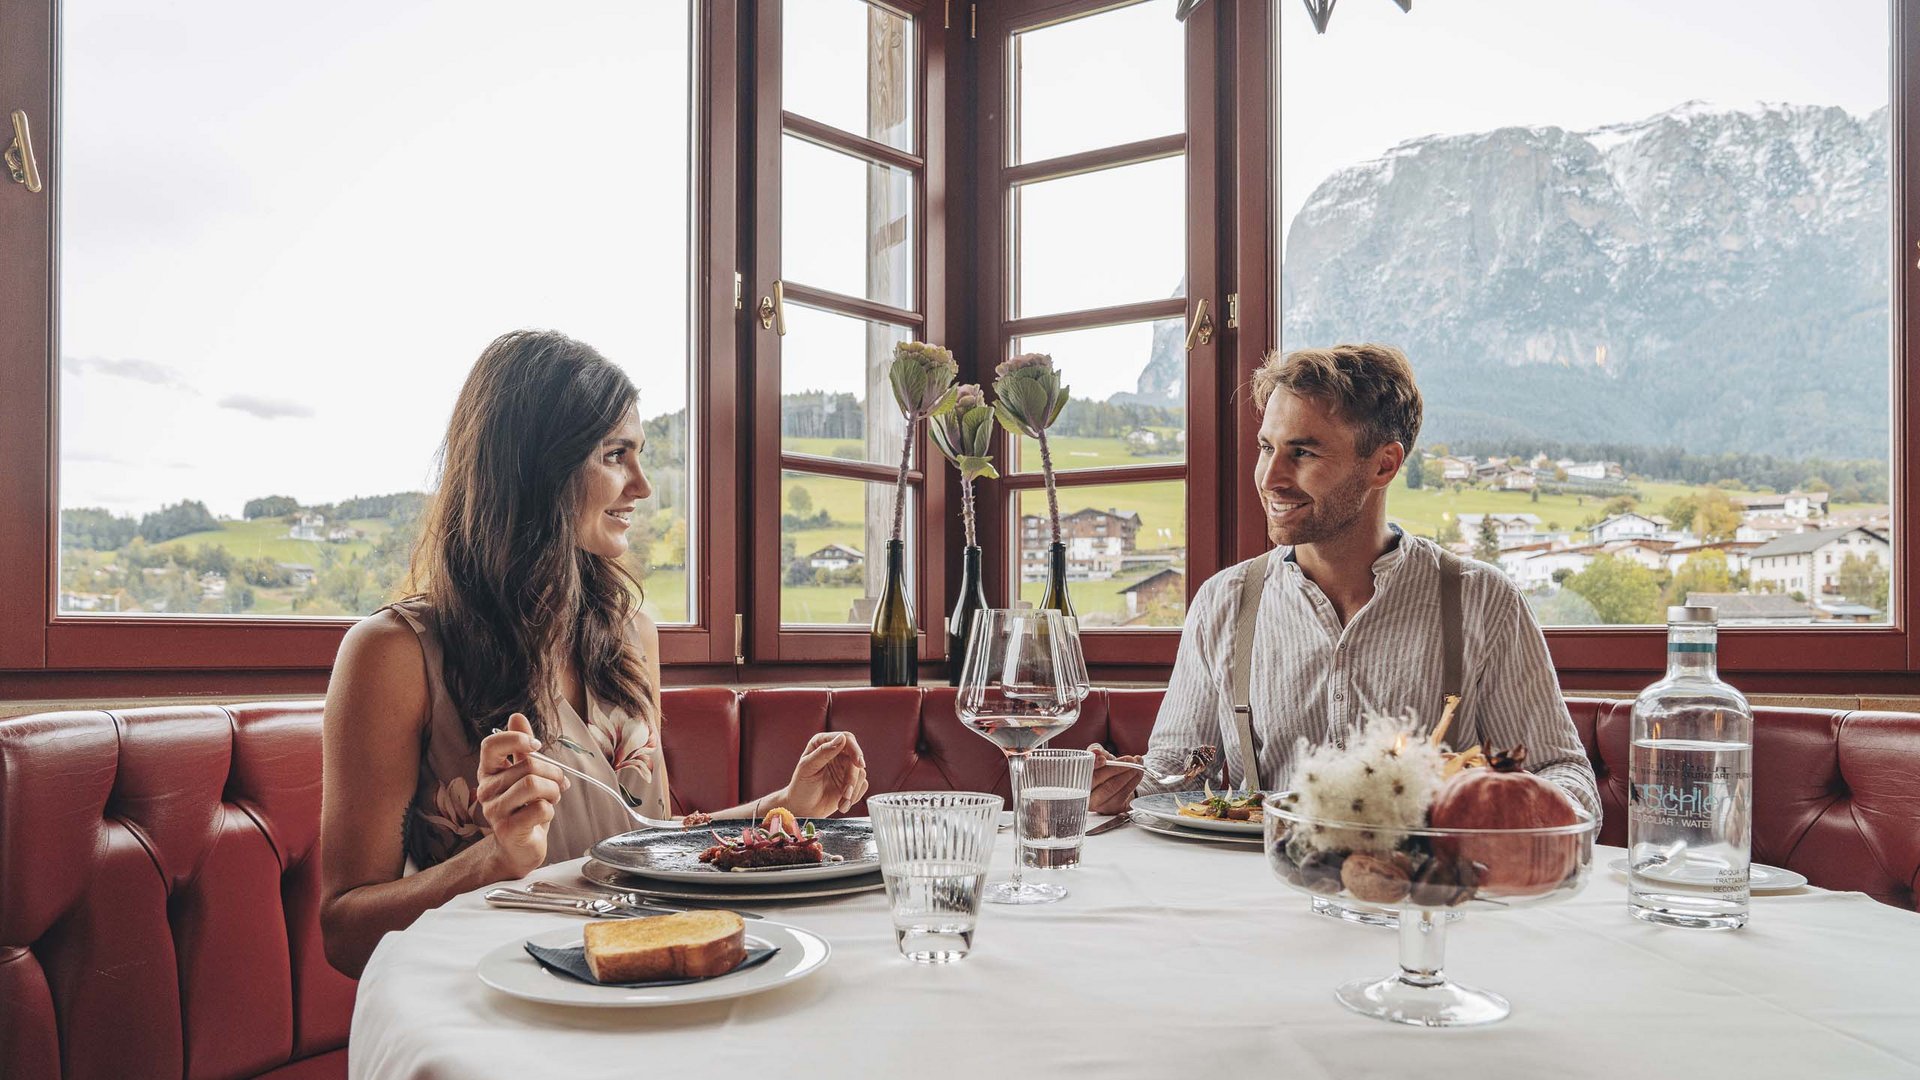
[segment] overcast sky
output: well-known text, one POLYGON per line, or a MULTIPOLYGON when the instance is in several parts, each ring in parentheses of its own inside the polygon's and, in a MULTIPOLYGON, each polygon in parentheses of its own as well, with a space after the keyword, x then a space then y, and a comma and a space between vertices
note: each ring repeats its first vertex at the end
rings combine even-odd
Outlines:
MULTIPOLYGON (((425 486, 458 384, 487 340, 517 326, 555 327, 592 343, 635 375, 645 416, 679 409, 686 399, 688 7, 673 0, 578 0, 535 6, 501 0, 341 0, 321 6, 204 0, 187 9, 126 0, 75 0, 63 6, 61 503, 137 513, 188 497, 235 515, 246 498, 280 492, 310 503, 425 486)), ((1341 0, 1328 35, 1314 35, 1296 0, 1277 0, 1283 64, 1281 202, 1286 221, 1327 174, 1417 136, 1531 123, 1583 128, 1645 116, 1692 98, 1834 104, 1862 112, 1887 103, 1887 8, 1884 0, 1421 0, 1409 16, 1387 0, 1341 0)), ((1032 33, 1021 44, 1023 159, 1029 160, 1181 130, 1181 47, 1169 0, 1032 33)), ((1168 296, 1179 286, 1181 176, 1165 163, 1039 187, 1026 195, 1026 314, 1168 296)), ((858 292, 865 168, 832 154, 805 164, 792 154, 787 276, 858 292)), ((852 0, 789 0, 789 107, 852 128, 864 123, 863 12, 852 0)), ((1057 350, 1077 393, 1094 398, 1133 388, 1151 331, 1138 326, 1029 344, 1057 350)), ((859 326, 803 317, 785 343, 788 388, 859 389, 859 326)))

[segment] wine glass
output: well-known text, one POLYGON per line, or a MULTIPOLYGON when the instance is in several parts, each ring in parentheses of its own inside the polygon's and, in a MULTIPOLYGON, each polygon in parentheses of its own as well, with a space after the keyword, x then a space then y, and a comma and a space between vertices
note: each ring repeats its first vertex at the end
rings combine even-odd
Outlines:
POLYGON ((976 613, 955 707, 961 722, 1002 749, 1008 758, 1016 849, 1011 880, 988 885, 982 898, 990 903, 1025 904, 1053 902, 1067 895, 1059 885, 1025 882, 1022 877, 1023 811, 1020 801, 1026 755, 1069 727, 1078 717, 1081 693, 1072 680, 1069 652, 1078 655, 1077 640, 1069 637, 1065 618, 1056 611, 992 609, 976 613))
POLYGON ((1091 683, 1082 645, 1078 620, 1076 616, 1064 616, 1065 639, 1062 657, 1066 664, 1068 680, 1074 689, 1076 700, 1083 703, 1091 692, 1091 683))

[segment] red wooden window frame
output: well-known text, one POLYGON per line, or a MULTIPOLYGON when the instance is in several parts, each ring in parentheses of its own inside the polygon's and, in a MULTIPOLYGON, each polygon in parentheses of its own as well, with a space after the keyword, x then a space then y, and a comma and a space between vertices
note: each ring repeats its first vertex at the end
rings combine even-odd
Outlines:
MULTIPOLYGON (((173 693, 312 692, 321 688, 346 621, 60 617, 55 611, 58 548, 55 345, 55 207, 61 156, 55 112, 56 0, 0 0, 0 102, 29 113, 46 191, 38 196, 0 180, 0 313, 0 609, 0 699, 173 693)), ((696 195, 695 455, 698 462, 696 595, 700 624, 662 630, 669 679, 860 677, 866 648, 863 631, 779 629, 777 532, 750 525, 778 519, 778 379, 766 380, 758 322, 734 306, 734 269, 745 273, 747 310, 777 275, 760 244, 779 224, 752 165, 765 135, 755 118, 778 114, 778 87, 755 73, 769 25, 777 31, 780 0, 699 3, 696 195), (743 647, 753 663, 736 666, 735 613, 755 616, 743 647)), ((1265 547, 1264 526, 1247 495, 1258 420, 1241 389, 1276 334, 1274 228, 1276 25, 1297 12, 1268 0, 1205 0, 1187 23, 1190 238, 1214 238, 1218 249, 1191 271, 1188 301, 1238 294, 1238 327, 1221 325, 1208 355, 1195 355, 1189 374, 1189 585, 1265 547)), ((926 338, 953 345, 971 379, 989 375, 1008 338, 1005 313, 982 299, 1004 297, 999 230, 1003 184, 997 114, 979 88, 1004 88, 1005 32, 1118 5, 1115 0, 987 0, 979 4, 894 0, 888 5, 915 16, 924 68, 919 105, 926 173, 918 209, 924 237, 917 298, 926 338), (960 211, 978 228, 948 223, 960 211)), ((1893 499, 1897 521, 1892 626, 1814 630, 1730 629, 1723 634, 1722 664, 1750 691, 1889 693, 1920 692, 1920 643, 1911 632, 1920 572, 1920 501, 1911 497, 1920 468, 1920 333, 1920 0, 1892 0, 1893 248, 1893 499)), ((1657 628, 1550 629, 1547 636, 1565 686, 1637 688, 1663 663, 1657 628)), ((958 525, 947 512, 955 482, 921 439, 917 600, 922 624, 933 627, 957 576, 958 525)), ((1164 678, 1177 639, 1171 630, 1092 633, 1089 652, 1100 677, 1164 678)), ((982 498, 985 535, 1009 538, 1006 487, 982 498)), ((989 546, 990 587, 1006 595, 1010 542, 989 546)), ((807 458, 807 470, 868 474, 866 466, 807 458)), ((922 659, 937 659, 944 637, 927 634, 922 659)))
MULTIPOLYGON (((1920 393, 1920 273, 1915 258, 1920 239, 1920 0, 1890 0, 1891 225, 1887 239, 1892 246, 1891 309, 1891 492, 1896 531, 1890 626, 1808 629, 1727 628, 1720 633, 1720 666, 1751 692, 1868 694, 1920 692, 1920 640, 1912 633, 1916 600, 1920 600, 1920 545, 1913 542, 1920 524, 1920 499, 1915 499, 1915 478, 1920 475, 1920 393)), ((1549 647, 1563 686, 1590 689, 1637 690, 1664 668, 1664 630, 1646 626, 1547 629, 1549 647)), ((1248 405, 1238 414, 1235 475, 1251 477, 1256 450, 1251 433, 1258 425, 1248 405)), ((1277 115, 1262 126, 1242 124, 1239 131, 1243 161, 1253 138, 1271 139, 1262 149, 1271 162, 1278 151, 1277 115)), ((1250 510, 1236 532, 1241 557, 1251 557, 1265 541, 1250 510)), ((1250 23, 1270 10, 1261 0, 1236 0, 1235 12, 1250 23)), ((1277 82, 1277 51, 1271 23, 1263 36, 1273 77, 1277 82)), ((1299 14, 1282 5, 1280 32, 1308 32, 1287 18, 1299 14)), ((1250 112, 1257 82, 1248 80, 1237 95, 1250 112)), ((1242 203, 1255 197, 1245 188, 1254 169, 1248 161, 1240 174, 1242 203)), ((1251 51, 1253 36, 1244 25, 1238 37, 1243 51, 1251 51)), ((1276 292, 1271 281, 1257 295, 1270 303, 1276 292)), ((1251 291, 1243 278, 1243 312, 1251 291)), ((1271 219, 1262 233, 1274 233, 1271 219)))
MULTIPOLYGON (((53 418, 58 415, 56 230, 61 151, 57 109, 57 0, 0 0, 0 86, 8 106, 28 111, 45 189, 36 196, 8 183, 0 194, 0 234, 11 251, 0 267, 0 310, 8 315, 0 355, 0 522, 0 699, 91 694, 306 692, 322 690, 340 641, 353 620, 61 616, 53 607, 58 591, 58 449, 53 418)), ((738 376, 732 269, 742 229, 738 209, 741 55, 739 10, 735 5, 696 3, 692 42, 695 52, 693 168, 695 341, 689 393, 691 450, 700 474, 732 475, 739 469, 738 376)), ((735 485, 700 485, 694 493, 696 624, 662 627, 662 662, 674 665, 732 664, 735 658, 734 613, 741 610, 735 556, 744 506, 735 485)))
MULTIPOLYGON (((948 342, 946 287, 947 38, 943 8, 918 0, 886 0, 880 5, 914 22, 915 148, 905 152, 784 109, 782 98, 782 35, 784 20, 805 8, 782 0, 761 0, 756 16, 754 74, 753 300, 772 296, 778 281, 786 300, 838 314, 906 327, 914 340, 948 342), (891 165, 914 173, 918 249, 914 254, 913 308, 905 309, 784 279, 781 257, 782 137, 791 134, 864 160, 891 165)), ((782 471, 891 484, 897 479, 896 466, 783 452, 781 436, 781 335, 750 317, 746 331, 752 343, 753 401, 750 513, 763 526, 753 530, 749 552, 753 601, 746 620, 753 661, 777 664, 866 663, 870 636, 865 627, 786 625, 781 622, 780 520, 782 471)), ((927 541, 946 532, 934 526, 945 519, 948 494, 945 465, 923 431, 914 441, 910 474, 913 603, 920 628, 919 658, 927 662, 944 655, 944 635, 927 631, 945 616, 946 543, 927 541)), ((893 408, 889 399, 870 403, 872 410, 893 408)))
MULTIPOLYGON (((975 377, 984 384, 1019 336, 1176 317, 1190 323, 1201 299, 1207 300, 1217 329, 1210 344, 1196 344, 1187 354, 1187 452, 1184 462, 1057 471, 1056 483, 1063 496, 1076 488, 1124 482, 1179 480, 1186 484, 1188 596, 1204 580, 1231 562, 1225 523, 1233 496, 1221 473, 1231 447, 1207 436, 1224 425, 1246 322, 1228 326, 1228 297, 1239 269, 1228 246, 1233 173, 1224 167, 1230 142, 1222 141, 1223 122, 1231 115, 1233 56, 1221 34, 1222 23, 1233 18, 1232 3, 1203 3, 1180 28, 1185 37, 1185 132, 1016 165, 1007 161, 1012 111, 1010 67, 1013 35, 1123 6, 1111 0, 1027 0, 986 6, 979 25, 977 86, 997 97, 979 112, 973 184, 976 248, 975 377), (1102 309, 1011 318, 1012 191, 1017 184, 1163 158, 1183 153, 1186 167, 1188 292, 1185 298, 1128 303, 1102 309)), ((1008 469, 979 499, 986 585, 990 602, 1005 603, 1017 584, 1018 552, 1013 530, 1019 493, 1044 487, 1041 473, 1008 469)), ((1089 661, 1107 675, 1153 675, 1172 663, 1179 636, 1178 628, 1088 630, 1083 637, 1089 661)), ((1001 461, 1011 460, 1004 432, 998 441, 1001 461)))

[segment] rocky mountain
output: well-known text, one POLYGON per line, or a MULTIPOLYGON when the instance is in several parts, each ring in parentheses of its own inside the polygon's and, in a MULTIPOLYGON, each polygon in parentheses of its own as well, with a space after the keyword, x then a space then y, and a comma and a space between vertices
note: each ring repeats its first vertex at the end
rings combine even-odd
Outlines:
POLYGON ((1642 120, 1581 132, 1543 126, 1417 139, 1329 177, 1292 222, 1284 254, 1282 340, 1286 348, 1370 339, 1399 345, 1413 358, 1427 403, 1426 442, 1505 438, 1674 445, 1693 452, 1736 451, 1885 459, 1888 439, 1889 122, 1885 108, 1860 118, 1838 108, 1784 105, 1724 108, 1693 102, 1642 120))

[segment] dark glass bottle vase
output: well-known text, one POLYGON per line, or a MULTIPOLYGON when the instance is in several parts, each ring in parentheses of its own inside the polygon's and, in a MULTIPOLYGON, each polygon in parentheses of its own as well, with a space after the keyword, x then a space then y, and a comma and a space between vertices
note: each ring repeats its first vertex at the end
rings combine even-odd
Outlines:
POLYGON ((1046 588, 1038 606, 1040 610, 1056 611, 1069 618, 1076 615, 1068 596, 1066 584, 1066 549, 1063 543, 1055 542, 1049 546, 1049 572, 1046 588))
POLYGON ((875 686, 910 686, 918 683, 917 638, 913 612, 904 576, 904 543, 900 540, 889 540, 887 546, 887 576, 884 590, 874 609, 870 635, 871 684, 875 686))
POLYGON ((987 610, 988 604, 981 576, 981 548, 976 545, 965 547, 963 557, 963 575, 956 605, 948 621, 948 651, 949 683, 953 686, 960 685, 971 633, 971 621, 975 612, 987 610))

